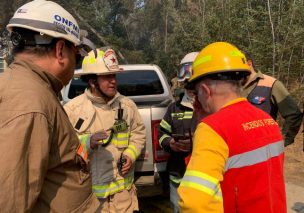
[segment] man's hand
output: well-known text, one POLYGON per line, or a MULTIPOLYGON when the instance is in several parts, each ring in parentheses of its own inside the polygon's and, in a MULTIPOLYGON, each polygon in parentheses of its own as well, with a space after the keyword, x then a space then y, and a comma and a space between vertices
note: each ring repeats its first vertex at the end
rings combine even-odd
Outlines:
POLYGON ((122 176, 125 176, 128 172, 130 169, 132 165, 132 161, 131 158, 126 155, 123 155, 123 158, 127 160, 126 161, 123 165, 121 171, 120 171, 122 176))
POLYGON ((190 152, 191 150, 191 140, 189 139, 180 139, 177 141, 174 140, 174 138, 172 138, 169 143, 170 143, 170 147, 173 151, 178 152, 190 152))
POLYGON ((90 145, 91 149, 96 149, 98 146, 103 144, 103 140, 107 139, 108 137, 108 135, 105 130, 100 130, 102 131, 97 132, 92 135, 91 136, 90 141, 90 145))

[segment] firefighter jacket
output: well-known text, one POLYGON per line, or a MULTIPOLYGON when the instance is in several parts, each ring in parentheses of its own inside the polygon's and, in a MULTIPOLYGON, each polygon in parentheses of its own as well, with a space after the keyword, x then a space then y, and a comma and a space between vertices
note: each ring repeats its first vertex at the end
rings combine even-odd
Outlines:
POLYGON ((300 128, 302 119, 302 114, 298 106, 282 83, 274 78, 263 74, 259 71, 255 76, 243 89, 243 96, 247 98, 250 103, 268 113, 272 118, 276 120, 278 112, 285 120, 282 131, 285 139, 285 146, 286 146, 294 142, 294 139, 298 132, 300 128))
POLYGON ((178 190, 181 199, 179 203, 181 208, 181 212, 217 212, 233 213, 238 212, 254 213, 258 212, 269 213, 286 213, 286 203, 284 179, 283 174, 284 146, 282 136, 277 123, 267 114, 261 110, 256 108, 243 98, 239 98, 228 103, 217 112, 204 118, 198 125, 194 137, 193 152, 185 174, 178 190))
POLYGON ((16 60, 0 75, 0 146, 1 153, 0 158, 0 181, 1 185, 0 196, 0 212, 95 212, 99 205, 99 201, 91 190, 91 178, 83 159, 76 154, 79 141, 69 120, 57 97, 62 87, 62 83, 36 65, 26 61, 16 60))
POLYGON ((79 136, 81 143, 84 147, 83 152, 84 158, 87 154, 90 163, 93 181, 93 190, 98 198, 105 198, 122 190, 131 188, 134 180, 134 166, 137 158, 143 149, 145 144, 145 127, 137 108, 134 102, 128 98, 117 93, 113 99, 108 102, 105 102, 104 98, 93 96, 89 89, 85 89, 85 93, 73 99, 64 106, 72 124, 77 132, 79 136), (123 110, 123 119, 127 122, 128 126, 127 130, 114 134, 110 143, 106 147, 100 146, 95 150, 90 149, 90 135, 98 131, 110 129, 113 125, 117 116, 119 104, 123 110), (118 169, 118 163, 122 154, 122 153, 130 157, 134 163, 131 169, 124 178, 121 176, 118 169))
POLYGON ((171 153, 167 163, 167 170, 170 176, 170 180, 176 183, 179 183, 185 172, 186 166, 185 158, 190 155, 191 152, 174 152, 170 147, 169 143, 171 139, 177 135, 189 135, 189 134, 193 135, 196 127, 196 120, 193 116, 193 108, 192 104, 187 95, 187 92, 180 101, 173 102, 168 108, 166 113, 161 121, 159 129, 159 144, 165 151, 171 153))

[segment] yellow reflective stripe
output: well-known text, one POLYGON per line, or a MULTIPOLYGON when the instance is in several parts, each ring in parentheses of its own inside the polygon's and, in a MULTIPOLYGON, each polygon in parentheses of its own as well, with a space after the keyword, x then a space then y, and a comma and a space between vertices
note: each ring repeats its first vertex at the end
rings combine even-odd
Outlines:
POLYGON ((171 125, 167 123, 164 119, 162 119, 160 125, 160 126, 166 130, 171 133, 172 132, 171 125))
POLYGON ((133 175, 123 179, 109 183, 110 184, 100 185, 93 185, 92 188, 97 197, 101 197, 104 198, 121 191, 125 189, 130 189, 132 185, 134 180, 133 175))
POLYGON ((208 62, 212 60, 212 56, 211 55, 207 55, 207 56, 202 57, 194 61, 193 65, 193 69, 194 68, 204 63, 208 62))
POLYGON ((195 183, 188 181, 182 180, 180 184, 180 186, 185 187, 194 188, 194 189, 202 191, 209 195, 213 197, 217 200, 222 201, 222 196, 220 195, 215 194, 215 192, 211 189, 208 187, 204 186, 200 184, 195 183))
POLYGON ((96 61, 94 57, 90 57, 88 60, 89 65, 90 64, 92 64, 96 63, 96 61))
POLYGON ((132 159, 135 160, 139 154, 138 150, 137 149, 134 145, 130 144, 132 145, 127 146, 129 147, 123 152, 126 153, 130 154, 132 159))
POLYGON ((193 115, 193 111, 185 111, 184 114, 187 115, 193 115))
POLYGON ((129 141, 129 133, 116 133, 118 134, 114 134, 111 142, 115 145, 122 146, 127 146, 129 141))
POLYGON ((191 176, 195 176, 200 178, 205 179, 213 183, 213 184, 217 184, 219 183, 218 179, 215 178, 202 172, 194 170, 187 170, 185 173, 185 175, 191 176))
POLYGON ((129 138, 129 133, 128 132, 126 133, 118 133, 117 132, 116 137, 119 139, 129 138))
POLYGON ((87 64, 87 61, 86 56, 83 60, 82 65, 83 65, 87 64))
POLYGON ((243 53, 238 50, 234 50, 230 52, 230 55, 234 57, 245 57, 243 53))
POLYGON ((178 119, 176 120, 191 119, 193 115, 193 112, 191 111, 186 111, 182 113, 171 113, 171 117, 174 118, 178 119))
POLYGON ((120 141, 114 139, 113 141, 112 139, 112 143, 117 146, 127 146, 128 144, 128 140, 120 141))
POLYGON ((78 135, 78 138, 80 143, 77 149, 77 154, 80 155, 87 163, 88 157, 88 150, 90 147, 90 134, 85 134, 81 135, 78 135))
POLYGON ((103 57, 103 56, 105 52, 103 51, 99 51, 98 55, 101 57, 103 57))
POLYGON ((184 114, 184 119, 192 119, 193 115, 193 112, 192 111, 188 112, 186 111, 184 114))
POLYGON ((159 144, 162 148, 162 142, 164 139, 169 137, 170 139, 170 136, 166 134, 164 134, 159 140, 159 144))
POLYGON ((172 175, 169 176, 169 177, 171 181, 175 183, 180 184, 180 183, 182 180, 182 178, 178 178, 172 175))
POLYGON ((184 113, 182 112, 178 113, 171 113, 171 117, 183 117, 184 115, 184 113))
POLYGON ((204 173, 197 171, 193 170, 189 170, 188 172, 187 170, 182 180, 180 185, 185 187, 189 187, 198 190, 202 191, 208 194, 218 200, 222 200, 222 195, 219 182, 217 179, 204 173))
POLYGON ((87 151, 87 147, 91 145, 89 144, 90 140, 90 134, 81 134, 83 135, 78 135, 78 138, 80 142, 84 147, 85 151, 87 151))

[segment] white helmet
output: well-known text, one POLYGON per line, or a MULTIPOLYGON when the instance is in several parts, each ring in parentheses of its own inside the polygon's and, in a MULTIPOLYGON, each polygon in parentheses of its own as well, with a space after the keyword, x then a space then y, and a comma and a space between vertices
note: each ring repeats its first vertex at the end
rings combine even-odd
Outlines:
POLYGON ((48 37, 57 38, 62 38, 67 40, 71 42, 76 46, 83 44, 80 30, 79 26, 77 22, 71 14, 62 7, 56 3, 51 1, 41 0, 34 0, 22 6, 16 11, 14 15, 10 20, 6 28, 11 32, 13 28, 25 28, 34 31, 39 32, 41 36, 39 39, 35 38, 36 42, 38 39, 38 44, 43 44, 44 41, 47 45, 51 39, 48 37))
POLYGON ((182 60, 181 60, 180 64, 180 68, 177 74, 177 78, 180 82, 184 81, 192 76, 192 64, 199 52, 192 52, 187 54, 186 54, 182 60))
POLYGON ((118 64, 118 60, 117 59, 116 54, 113 49, 108 49, 104 50, 100 49, 96 49, 91 51, 88 53, 88 56, 84 57, 82 64, 82 69, 76 72, 75 73, 76 78, 77 77, 90 74, 103 75, 114 74, 122 71, 124 69, 120 69, 118 64))

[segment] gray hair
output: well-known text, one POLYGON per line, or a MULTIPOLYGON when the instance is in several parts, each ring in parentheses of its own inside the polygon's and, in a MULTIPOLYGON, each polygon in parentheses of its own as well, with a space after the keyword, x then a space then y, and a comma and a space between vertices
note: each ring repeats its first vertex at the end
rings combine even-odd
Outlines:
POLYGON ((239 95, 240 95, 242 90, 241 81, 239 80, 217 80, 205 78, 200 81, 200 83, 204 83, 208 85, 213 92, 217 94, 225 94, 228 92, 233 92, 239 95))

